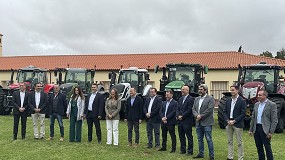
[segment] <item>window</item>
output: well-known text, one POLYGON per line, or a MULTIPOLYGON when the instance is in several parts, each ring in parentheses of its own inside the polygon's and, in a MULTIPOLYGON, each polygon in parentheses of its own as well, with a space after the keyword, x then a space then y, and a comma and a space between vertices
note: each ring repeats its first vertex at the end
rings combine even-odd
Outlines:
POLYGON ((216 99, 220 99, 223 95, 222 94, 223 92, 227 92, 229 87, 228 86, 228 81, 213 81, 212 80, 211 85, 210 95, 214 95, 212 96, 216 99))

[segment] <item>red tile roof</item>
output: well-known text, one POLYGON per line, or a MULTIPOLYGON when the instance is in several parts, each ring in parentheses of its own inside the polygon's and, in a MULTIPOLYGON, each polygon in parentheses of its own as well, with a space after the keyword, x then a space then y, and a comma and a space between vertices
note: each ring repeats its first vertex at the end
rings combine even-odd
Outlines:
POLYGON ((155 65, 164 66, 168 63, 199 63, 203 65, 208 65, 210 69, 237 69, 238 64, 244 65, 253 64, 259 63, 260 61, 264 61, 269 64, 275 64, 285 66, 285 60, 283 60, 254 55, 246 53, 242 53, 233 51, 228 51, 226 52, 206 52, 184 53, 165 53, 143 54, 115 54, 93 55, 62 55, 40 56, 26 56, 4 57, 0 57, 0 70, 10 70, 11 68, 16 69, 22 68, 31 65, 42 68, 51 69, 58 67, 67 68, 68 63, 70 68, 94 68, 95 64, 97 70, 116 70, 121 68, 121 64, 125 68, 132 66, 135 66, 141 68, 148 68, 153 69, 155 65))

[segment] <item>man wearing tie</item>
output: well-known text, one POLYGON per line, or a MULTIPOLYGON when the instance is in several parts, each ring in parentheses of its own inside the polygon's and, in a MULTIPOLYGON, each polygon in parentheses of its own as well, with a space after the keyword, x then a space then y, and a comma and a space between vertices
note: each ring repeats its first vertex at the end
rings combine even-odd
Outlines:
POLYGON ((173 98, 173 91, 171 90, 167 90, 166 93, 165 98, 166 96, 166 101, 162 102, 162 104, 160 112, 161 121, 162 139, 162 148, 161 148, 157 151, 166 151, 167 141, 167 133, 169 130, 170 137, 171 135, 172 144, 172 148, 170 153, 174 153, 176 150, 176 139, 175 128, 176 120, 175 115, 176 117, 176 111, 178 104, 173 98))
POLYGON ((40 83, 36 83, 35 86, 35 91, 31 92, 31 93, 29 96, 29 105, 31 109, 32 112, 31 117, 32 115, 34 134, 34 138, 37 139, 43 139, 45 135, 45 122, 44 124, 46 110, 48 102, 47 94, 42 91, 42 86, 40 83), (39 136, 38 127, 38 121, 40 121, 40 134, 39 136))
POLYGON ((17 138, 19 121, 21 117, 21 129, 22 139, 25 139, 26 131, 26 125, 28 110, 28 94, 26 91, 26 86, 24 83, 20 83, 19 87, 20 89, 20 90, 13 93, 12 102, 13 106, 14 106, 13 110, 14 116, 14 123, 13 136, 13 140, 16 140, 17 138))
POLYGON ((238 158, 239 160, 243 160, 244 155, 244 151, 242 137, 244 123, 243 119, 245 118, 245 114, 246 104, 242 97, 241 98, 238 94, 239 90, 238 86, 232 86, 231 85, 230 90, 232 97, 227 100, 226 103, 224 110, 224 118, 227 124, 226 128, 228 139, 228 160, 233 160, 234 155, 233 142, 233 136, 235 132, 235 134, 237 139, 238 153, 238 158))
POLYGON ((180 150, 182 155, 186 153, 186 140, 185 135, 186 135, 188 142, 188 147, 187 149, 188 155, 193 155, 193 137, 192 133, 193 119, 192 106, 193 108, 194 99, 193 97, 189 95, 189 86, 186 85, 182 87, 181 90, 182 97, 179 98, 178 105, 176 113, 176 117, 178 125, 178 130, 181 147, 180 150))
POLYGON ((209 154, 210 160, 214 160, 214 147, 212 139, 212 126, 214 123, 214 115, 213 117, 214 109, 214 98, 211 96, 207 95, 208 89, 207 85, 203 84, 199 86, 199 97, 195 97, 194 105, 192 109, 193 113, 193 115, 196 119, 196 130, 199 148, 199 154, 193 158, 204 158, 204 143, 203 139, 205 135, 207 141, 209 152, 209 154))
POLYGON ((54 134, 54 122, 56 118, 57 120, 59 125, 61 138, 60 136, 60 141, 63 141, 64 139, 64 127, 63 123, 62 118, 64 114, 64 110, 67 108, 67 104, 66 97, 64 94, 60 93, 60 89, 59 85, 54 85, 54 93, 52 94, 50 94, 49 101, 49 106, 50 124, 50 138, 47 140, 53 140, 54 134))
POLYGON ((85 109, 84 114, 87 120, 88 128, 88 141, 91 142, 92 140, 93 123, 95 124, 97 139, 99 144, 101 144, 102 137, 101 133, 100 120, 102 117, 104 106, 104 99, 103 95, 97 92, 98 85, 95 82, 92 86, 91 91, 92 89, 92 93, 88 95, 87 99, 86 97, 85 109))
POLYGON ((134 147, 138 147, 137 146, 139 143, 139 125, 142 121, 143 103, 143 102, 142 98, 136 95, 136 91, 135 88, 131 88, 130 91, 130 96, 126 101, 125 121, 126 122, 128 123, 128 145, 131 146, 132 146, 132 132, 134 127, 135 135, 135 142, 134 147))
POLYGON ((256 146, 258 153, 259 160, 265 160, 265 155, 263 147, 264 145, 266 152, 266 156, 268 160, 274 160, 273 156, 270 142, 273 134, 276 128, 278 122, 277 111, 277 107, 275 103, 267 99, 268 95, 267 91, 261 89, 258 93, 258 98, 257 96, 258 101, 259 102, 255 103, 254 108, 252 114, 252 118, 249 131, 250 136, 254 135, 254 138, 256 146))
POLYGON ((150 91, 150 97, 147 98, 144 107, 144 114, 146 117, 146 123, 147 121, 146 128, 148 140, 148 147, 146 148, 152 148, 153 144, 152 145, 153 139, 153 132, 154 130, 155 140, 155 146, 156 148, 160 147, 160 123, 161 119, 159 113, 161 107, 162 99, 163 98, 158 97, 157 94, 157 89, 155 88, 151 88, 150 91))

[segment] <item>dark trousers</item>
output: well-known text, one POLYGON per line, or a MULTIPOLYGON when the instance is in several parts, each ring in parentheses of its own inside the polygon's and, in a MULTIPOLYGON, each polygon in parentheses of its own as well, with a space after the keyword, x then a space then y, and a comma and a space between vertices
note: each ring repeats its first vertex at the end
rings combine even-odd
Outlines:
POLYGON ((167 139, 167 133, 168 131, 171 137, 172 143, 172 150, 175 151, 176 149, 176 138, 175 129, 175 125, 173 124, 174 125, 170 124, 163 124, 161 125, 162 133, 162 148, 165 149, 166 149, 167 139))
POLYGON ((155 142, 155 147, 159 147, 160 145, 160 123, 156 123, 149 121, 148 120, 146 127, 147 134, 148 140, 148 146, 151 147, 153 146, 153 132, 154 130, 155 142))
POLYGON ((88 131, 88 141, 91 142, 92 140, 93 124, 94 123, 96 131, 96 134, 98 142, 101 142, 102 137, 100 123, 100 119, 99 121, 98 117, 87 117, 88 131))
POLYGON ((270 139, 267 138, 265 133, 264 132, 261 124, 257 124, 256 126, 256 130, 254 134, 254 138, 255 140, 256 146, 258 153, 259 160, 265 160, 265 156, 263 146, 265 147, 267 160, 271 160, 275 159, 273 157, 271 146, 270 139))
POLYGON ((70 142, 81 142, 82 124, 82 120, 77 120, 77 115, 76 111, 75 114, 72 109, 70 116, 70 124, 69 139, 70 142))
POLYGON ((25 113, 20 113, 18 114, 14 114, 14 124, 13 135, 14 137, 12 138, 17 139, 18 129, 19 121, 21 117, 21 129, 22 139, 24 139, 26 134, 26 130, 27 114, 25 113))
POLYGON ((62 119, 61 115, 60 115, 57 113, 52 113, 50 116, 50 137, 54 137, 54 122, 56 118, 57 120, 59 125, 61 137, 64 137, 64 128, 62 119))
POLYGON ((129 121, 128 122, 128 142, 131 143, 132 143, 132 132, 134 128, 135 136, 135 143, 138 144, 139 144, 139 122, 129 121))
POLYGON ((180 147, 181 152, 186 152, 186 140, 185 135, 186 135, 188 142, 188 147, 187 149, 188 153, 194 154, 193 153, 193 140, 192 129, 192 125, 178 125, 179 139, 180 139, 181 149, 180 147))

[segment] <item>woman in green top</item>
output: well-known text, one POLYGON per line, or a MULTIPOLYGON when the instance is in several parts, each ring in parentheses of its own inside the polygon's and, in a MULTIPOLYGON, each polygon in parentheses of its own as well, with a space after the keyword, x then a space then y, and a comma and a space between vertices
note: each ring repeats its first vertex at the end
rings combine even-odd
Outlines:
POLYGON ((85 106, 85 98, 79 86, 77 86, 73 88, 71 97, 68 105, 67 112, 66 111, 67 116, 70 120, 70 124, 69 139, 70 142, 81 142, 82 123, 83 118, 83 114, 85 106))
POLYGON ((110 93, 110 97, 108 98, 107 99, 105 105, 106 118, 107 136, 107 144, 112 144, 112 131, 113 133, 114 141, 113 143, 114 145, 118 145, 118 133, 119 135, 118 126, 120 118, 120 117, 119 113, 121 109, 121 103, 119 99, 118 98, 118 94, 116 89, 112 89, 110 93))

